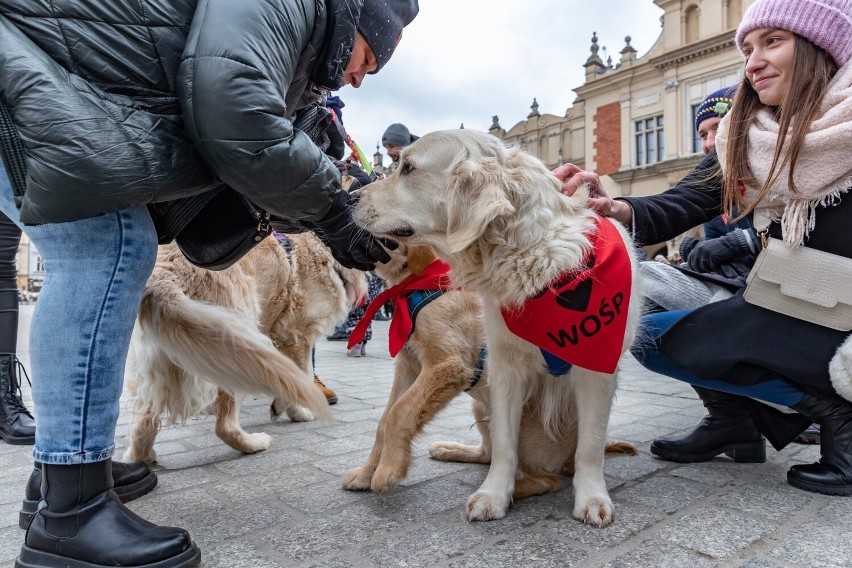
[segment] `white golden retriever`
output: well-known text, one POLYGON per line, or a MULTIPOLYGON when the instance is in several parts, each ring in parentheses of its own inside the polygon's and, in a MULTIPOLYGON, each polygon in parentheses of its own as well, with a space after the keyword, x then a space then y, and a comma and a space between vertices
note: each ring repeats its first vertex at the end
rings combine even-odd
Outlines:
MULTIPOLYGON (((614 234, 623 256, 622 270, 631 302, 627 302, 625 331, 619 345, 614 345, 615 358, 627 350, 633 341, 640 314, 640 296, 635 277, 636 262, 626 229, 606 219, 598 219, 586 205, 585 191, 568 198, 560 192, 561 182, 537 159, 517 148, 507 148, 499 139, 487 134, 468 129, 430 133, 403 150, 398 169, 388 178, 363 188, 354 214, 357 224, 375 235, 397 239, 407 244, 431 246, 452 268, 453 285, 478 291, 482 296, 487 342, 492 414, 490 428, 492 443, 491 468, 481 488, 468 499, 467 510, 469 520, 502 519, 510 505, 518 464, 518 441, 524 403, 548 381, 567 381, 573 392, 574 408, 564 408, 562 412, 576 412, 578 436, 573 483, 575 492, 574 517, 602 528, 613 520, 613 505, 607 491, 603 471, 607 426, 616 384, 616 375, 574 366, 563 377, 551 378, 541 349, 510 331, 504 318, 504 309, 516 314, 531 298, 539 298, 569 273, 580 273, 596 262, 589 257, 594 233, 614 234)), ((606 313, 601 310, 600 318, 579 331, 596 332, 606 313)))

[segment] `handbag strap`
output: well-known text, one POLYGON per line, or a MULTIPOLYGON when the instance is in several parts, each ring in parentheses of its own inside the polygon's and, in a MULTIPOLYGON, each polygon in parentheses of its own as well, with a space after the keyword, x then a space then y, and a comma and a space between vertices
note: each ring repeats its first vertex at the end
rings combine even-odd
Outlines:
POLYGON ((766 249, 769 243, 769 227, 772 222, 770 217, 763 212, 755 210, 753 213, 752 224, 761 241, 762 249, 766 249))

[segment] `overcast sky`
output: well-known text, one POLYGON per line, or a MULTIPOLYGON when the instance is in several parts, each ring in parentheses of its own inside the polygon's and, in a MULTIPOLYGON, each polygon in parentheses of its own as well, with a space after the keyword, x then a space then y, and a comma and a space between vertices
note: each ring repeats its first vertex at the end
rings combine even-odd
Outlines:
POLYGON ((494 115, 498 115, 501 126, 507 130, 528 115, 534 97, 542 114, 564 115, 577 95, 571 89, 581 86, 584 80, 583 64, 589 56, 592 32, 597 32, 603 61, 609 54, 617 64, 627 35, 641 58, 660 37, 662 10, 650 0, 531 0, 527 2, 504 0, 420 0, 420 15, 405 29, 402 40, 389 63, 378 74, 368 76, 360 88, 345 87, 336 93, 345 103, 343 118, 346 129, 371 160, 383 132, 390 123, 402 122, 417 136, 439 129, 464 127, 487 131, 494 115))

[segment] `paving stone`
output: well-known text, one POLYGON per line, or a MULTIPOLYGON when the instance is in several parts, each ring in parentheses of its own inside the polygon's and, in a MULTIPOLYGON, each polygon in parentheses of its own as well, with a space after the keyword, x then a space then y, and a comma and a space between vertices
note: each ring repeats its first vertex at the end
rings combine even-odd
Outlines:
POLYGON ((614 459, 609 459, 605 460, 605 474, 626 480, 634 480, 648 475, 652 473, 663 469, 670 466, 668 463, 653 457, 645 451, 641 451, 637 456, 625 456, 614 459))
POLYGON ((764 464, 739 464, 728 458, 717 457, 709 461, 694 464, 676 465, 670 472, 671 476, 684 478, 719 486, 727 485, 735 479, 742 478, 745 473, 752 473, 751 467, 765 469, 764 464))
POLYGON ((306 521, 293 524, 276 525, 257 537, 259 541, 280 551, 283 558, 293 561, 305 561, 334 552, 349 549, 356 543, 365 543, 378 538, 384 541, 391 532, 399 530, 403 525, 394 519, 374 513, 368 506, 354 506, 327 512, 320 516, 314 516, 306 521))
POLYGON ((852 567, 852 533, 849 523, 849 518, 845 518, 839 525, 825 525, 814 522, 804 524, 791 534, 785 536, 779 546, 772 550, 772 554, 788 562, 802 566, 817 568, 847 568, 852 567))
POLYGON ((202 549, 202 567, 217 566, 237 568, 281 568, 288 565, 277 561, 268 553, 264 550, 258 550, 253 544, 240 540, 234 540, 215 545, 202 549))
POLYGON ((784 564, 780 564, 769 560, 763 559, 752 559, 740 565, 739 568, 783 568, 786 566, 784 564))
POLYGON ((775 483, 743 484, 731 489, 714 501, 719 505, 764 519, 785 520, 811 503, 812 499, 811 494, 794 488, 783 482, 775 483))
POLYGON ((684 549, 670 543, 653 540, 644 540, 640 545, 631 547, 630 551, 620 555, 616 558, 603 564, 601 568, 671 568, 676 567, 705 568, 714 567, 723 565, 699 553, 684 549))
POLYGON ((571 516, 542 523, 555 533, 566 539, 575 540, 593 548, 603 550, 612 548, 620 544, 661 520, 661 516, 636 506, 616 503, 614 522, 603 528, 585 524, 571 516))
POLYGON ((534 566, 538 568, 577 566, 583 566, 589 554, 546 534, 523 532, 519 532, 498 541, 479 551, 464 558, 450 562, 448 566, 452 568, 492 566, 534 566))
POLYGON ((756 519, 733 511, 710 507, 704 507, 687 514, 661 529, 658 534, 660 538, 667 539, 684 547, 718 559, 730 558, 738 554, 744 549, 771 532, 777 527, 778 523, 756 519))
MULTIPOLYGON (((246 456, 226 446, 215 434, 215 420, 203 414, 175 427, 163 427, 156 441, 158 488, 127 506, 155 523, 185 527, 202 548, 202 568, 374 568, 378 566, 579 566, 583 568, 715 567, 756 568, 833 567, 850 568, 852 499, 802 492, 785 484, 789 466, 819 460, 819 446, 791 444, 779 452, 767 447, 767 464, 737 464, 723 456, 702 464, 676 464, 655 458, 648 452, 652 437, 690 429, 707 412, 689 385, 647 372, 630 357, 624 357, 608 437, 633 439, 640 455, 605 459, 606 482, 616 509, 615 523, 601 530, 572 518, 574 499, 571 477, 565 477, 562 491, 515 502, 503 520, 469 523, 465 510, 467 498, 484 482, 489 465, 439 462, 428 457, 428 445, 439 440, 479 444, 468 395, 456 397, 413 441, 411 472, 402 485, 386 493, 350 492, 339 487, 342 474, 366 461, 393 379, 393 361, 382 352, 387 336, 388 322, 376 322, 373 354, 359 360, 347 359, 340 343, 317 342, 317 372, 339 394, 331 423, 269 421, 267 397, 247 397, 240 416, 244 428, 272 435, 270 450, 246 456)), ((31 468, 31 447, 0 445, 0 566, 12 566, 25 536, 16 526, 22 491, 31 468)), ((125 392, 116 438, 116 457, 120 457, 129 442, 130 416, 125 392)))
POLYGON ((15 521, 14 525, 0 529, 0 565, 5 566, 14 566, 15 559, 20 552, 21 548, 24 543, 24 538, 25 532, 19 529, 17 525, 17 516, 15 516, 15 521))
POLYGON ((654 477, 631 487, 620 489, 616 493, 618 500, 631 501, 670 513, 683 509, 692 503, 706 496, 711 491, 705 486, 669 477, 654 477))
POLYGON ((375 566, 397 566, 402 565, 412 568, 433 566, 446 560, 460 556, 470 549, 484 541, 482 536, 469 533, 461 520, 448 524, 444 521, 434 522, 421 522, 415 530, 399 536, 393 535, 384 542, 371 544, 360 549, 360 553, 372 561, 375 566))

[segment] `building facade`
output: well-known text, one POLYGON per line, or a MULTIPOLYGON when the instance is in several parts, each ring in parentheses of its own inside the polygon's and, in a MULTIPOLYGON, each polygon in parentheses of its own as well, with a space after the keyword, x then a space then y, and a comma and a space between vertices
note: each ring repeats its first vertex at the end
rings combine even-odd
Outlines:
MULTIPOLYGON (((685 175, 702 158, 701 144, 694 127, 695 108, 713 91, 741 81, 744 63, 734 43, 734 34, 745 10, 754 0, 652 0, 663 10, 661 35, 649 52, 639 59, 627 36, 618 62, 603 61, 600 56, 599 38, 593 32, 589 55, 585 63, 585 83, 573 90, 578 96, 564 115, 541 114, 535 98, 527 117, 505 131, 495 115, 489 132, 523 148, 541 159, 551 167, 570 162, 599 174, 606 190, 612 197, 653 195, 665 191, 685 175)), ((651 253, 662 247, 649 248, 651 253)))

